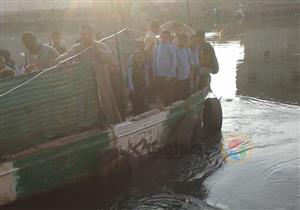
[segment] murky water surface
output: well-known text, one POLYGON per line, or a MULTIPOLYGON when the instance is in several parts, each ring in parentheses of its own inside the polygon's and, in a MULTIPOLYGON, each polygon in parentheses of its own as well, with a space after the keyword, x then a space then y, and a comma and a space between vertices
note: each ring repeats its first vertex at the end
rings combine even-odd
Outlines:
POLYGON ((37 209, 43 209, 46 205, 50 209, 157 209, 229 209, 233 210, 264 209, 280 210, 287 209, 300 209, 300 160, 299 149, 300 112, 299 104, 300 100, 299 91, 300 84, 298 28, 280 28, 256 29, 251 31, 241 40, 219 43, 214 43, 220 66, 220 72, 213 76, 212 88, 218 97, 222 97, 223 115, 224 115, 222 136, 203 136, 197 139, 198 145, 179 157, 154 157, 143 164, 132 179, 122 184, 117 184, 114 189, 103 189, 93 182, 85 183, 64 191, 40 196, 32 201, 28 201, 18 204, 16 208, 37 209))
POLYGON ((113 206, 123 209, 245 209, 300 209, 300 185, 299 175, 300 167, 299 142, 300 117, 299 98, 299 62, 296 54, 300 48, 286 47, 297 40, 285 38, 285 42, 279 42, 283 37, 267 40, 269 34, 280 31, 288 31, 291 35, 297 31, 289 28, 274 28, 250 33, 242 45, 240 40, 215 45, 216 52, 219 59, 220 69, 219 74, 213 76, 212 88, 218 97, 222 97, 222 103, 224 116, 222 136, 212 137, 202 137, 200 146, 195 150, 179 159, 158 159, 150 160, 142 167, 134 180, 130 182, 129 193, 124 197, 118 197, 113 206), (270 49, 270 46, 277 42, 277 46, 270 49), (269 57, 265 56, 265 52, 270 52, 269 57), (277 58, 281 55, 285 58, 277 58))

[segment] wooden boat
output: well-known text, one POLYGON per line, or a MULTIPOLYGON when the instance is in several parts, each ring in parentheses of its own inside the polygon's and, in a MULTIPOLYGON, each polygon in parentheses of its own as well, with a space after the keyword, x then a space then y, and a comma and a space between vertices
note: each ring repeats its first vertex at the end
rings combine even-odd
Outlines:
MULTIPOLYGON (((203 116, 203 125, 214 130, 220 130, 222 121, 219 100, 210 97, 209 87, 192 95, 186 101, 178 101, 162 110, 155 109, 134 117, 127 121, 105 127, 101 118, 101 109, 99 105, 96 82, 91 62, 82 62, 58 68, 40 75, 36 79, 0 98, 0 206, 36 194, 57 189, 80 181, 96 174, 105 174, 109 177, 109 171, 114 167, 114 163, 120 159, 125 160, 132 169, 147 157, 170 143, 177 141, 188 142, 191 137, 193 128, 197 123, 201 123, 201 116, 203 116), (217 106, 210 106, 216 102, 217 106)), ((33 75, 25 75, 9 79, 0 80, 0 88, 1 94, 9 89, 29 80, 33 75)))

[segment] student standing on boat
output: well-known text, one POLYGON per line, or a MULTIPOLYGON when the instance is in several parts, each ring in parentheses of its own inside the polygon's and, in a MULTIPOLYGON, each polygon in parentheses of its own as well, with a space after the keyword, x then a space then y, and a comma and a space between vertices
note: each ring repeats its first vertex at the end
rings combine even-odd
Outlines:
POLYGON ((61 36, 60 32, 53 32, 51 38, 51 43, 50 41, 49 45, 55 48, 60 55, 66 52, 67 48, 66 50, 66 47, 61 44, 61 36))
POLYGON ((158 21, 155 20, 150 23, 149 31, 146 34, 144 40, 145 48, 145 52, 147 55, 148 56, 153 57, 153 54, 156 47, 159 41, 158 40, 156 37, 160 31, 160 25, 158 21))
POLYGON ((165 30, 160 33, 161 40, 160 44, 158 44, 155 50, 154 57, 153 65, 157 83, 158 93, 165 106, 170 105, 173 101, 173 95, 174 83, 176 79, 177 58, 176 51, 176 47, 170 43, 171 37, 171 31, 165 30))
POLYGON ((176 87, 176 99, 179 100, 184 100, 189 96, 190 90, 190 74, 191 52, 189 48, 188 47, 188 35, 183 33, 178 36, 177 53, 177 60, 178 62, 176 74, 177 78, 176 87))
POLYGON ((192 34, 190 38, 190 48, 189 46, 191 53, 191 88, 193 92, 196 92, 199 88, 200 70, 199 62, 200 54, 199 44, 198 43, 197 36, 196 34, 192 34))
POLYGON ((198 41, 200 48, 200 83, 201 89, 205 87, 209 86, 211 78, 210 75, 211 73, 214 74, 218 73, 219 69, 218 61, 217 60, 214 49, 211 44, 205 41, 205 32, 203 31, 197 31, 196 33, 198 40, 198 41))
POLYGON ((147 66, 145 62, 145 59, 144 52, 139 50, 136 50, 132 56, 131 54, 131 56, 128 63, 128 82, 129 96, 131 100, 133 106, 134 114, 137 115, 142 113, 146 111, 145 96, 146 91, 149 85, 149 82, 147 66))
POLYGON ((25 53, 25 67, 27 72, 30 72, 44 69, 45 68, 51 67, 55 62, 54 60, 58 57, 58 52, 52 47, 45 44, 43 44, 39 43, 35 34, 31 32, 25 32, 22 37, 22 40, 24 45, 27 50, 25 53))
POLYGON ((149 97, 151 98, 155 98, 156 89, 156 85, 154 79, 153 61, 154 53, 155 50, 157 45, 158 45, 159 41, 156 36, 159 34, 160 30, 160 24, 158 21, 154 20, 150 22, 149 31, 147 32, 143 41, 144 41, 144 45, 145 61, 146 62, 148 67, 149 67, 149 72, 148 70, 149 76, 150 85, 149 90, 149 97))
POLYGON ((182 23, 178 21, 174 21, 173 24, 174 33, 174 37, 172 37, 172 43, 177 46, 179 42, 179 40, 178 40, 180 35, 181 35, 182 32, 183 34, 183 25, 182 23))
POLYGON ((111 76, 107 66, 117 66, 117 61, 107 46, 104 43, 95 41, 95 34, 93 25, 89 24, 83 24, 80 28, 80 42, 72 47, 65 53, 59 56, 57 62, 73 56, 77 55, 76 59, 81 60, 88 60, 92 59, 96 76, 97 84, 98 86, 99 102, 103 111, 104 117, 109 124, 116 123, 122 121, 121 112, 117 103, 116 97, 113 89, 115 84, 111 83, 111 76), (82 53, 79 56, 78 53, 82 53))
POLYGON ((71 47, 70 49, 63 54, 59 56, 58 61, 60 61, 75 55, 79 53, 88 48, 90 49, 86 51, 78 56, 78 59, 81 60, 90 59, 96 52, 101 53, 103 60, 107 63, 113 64, 117 64, 116 60, 112 54, 111 50, 102 42, 98 42, 95 38, 95 34, 93 25, 87 23, 80 26, 80 39, 78 39, 79 42, 71 47))

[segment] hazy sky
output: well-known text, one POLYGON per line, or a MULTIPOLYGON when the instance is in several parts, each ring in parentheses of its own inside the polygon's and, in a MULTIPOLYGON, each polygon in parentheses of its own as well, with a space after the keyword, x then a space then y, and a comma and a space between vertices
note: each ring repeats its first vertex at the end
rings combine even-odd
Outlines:
POLYGON ((40 9, 45 8, 43 9, 56 8, 72 7, 81 6, 90 6, 92 1, 88 0, 38 0, 0 0, 1 10, 2 11, 8 11, 29 10, 40 9))

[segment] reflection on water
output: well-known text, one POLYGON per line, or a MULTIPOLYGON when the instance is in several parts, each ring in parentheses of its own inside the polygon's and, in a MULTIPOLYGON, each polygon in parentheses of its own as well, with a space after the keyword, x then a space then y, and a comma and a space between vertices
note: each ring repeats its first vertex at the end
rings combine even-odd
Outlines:
POLYGON ((299 43, 300 32, 297 27, 273 27, 271 28, 262 28, 248 31, 241 41, 232 41, 225 44, 215 44, 214 47, 219 61, 220 71, 218 74, 212 76, 212 89, 218 97, 232 98, 236 95, 241 95, 261 98, 262 99, 273 100, 283 102, 300 104, 300 41, 299 43))
POLYGON ((299 169, 300 162, 299 139, 299 106, 285 104, 280 102, 300 104, 299 87, 300 77, 299 70, 299 32, 297 27, 273 27, 269 28, 248 30, 242 40, 218 43, 214 44, 220 67, 218 75, 213 75, 211 87, 218 97, 222 97, 222 102, 224 118, 222 135, 218 142, 206 137, 197 139, 204 145, 193 153, 188 154, 178 160, 157 160, 147 162, 141 169, 129 190, 132 194, 121 202, 117 201, 119 209, 229 209, 233 210, 250 209, 299 209, 300 188, 299 169), (247 136, 248 142, 238 146, 240 150, 234 148, 231 150, 240 153, 242 149, 249 150, 250 156, 244 156, 244 161, 231 161, 227 154, 221 151, 228 137, 233 134, 247 136))
POLYGON ((300 91, 300 64, 299 60, 300 54, 299 41, 300 33, 298 27, 282 27, 276 28, 266 28, 249 31, 245 37, 244 43, 245 55, 244 61, 238 65, 237 78, 237 94, 285 102, 300 103, 300 99, 299 95, 300 91))
POLYGON ((218 74, 212 75, 212 82, 211 87, 213 91, 217 97, 230 98, 235 97, 237 88, 236 85, 236 69, 238 62, 244 58, 244 46, 240 44, 240 41, 232 41, 225 44, 215 44, 214 46, 217 58, 218 58, 219 66, 220 70, 219 70, 218 74))

